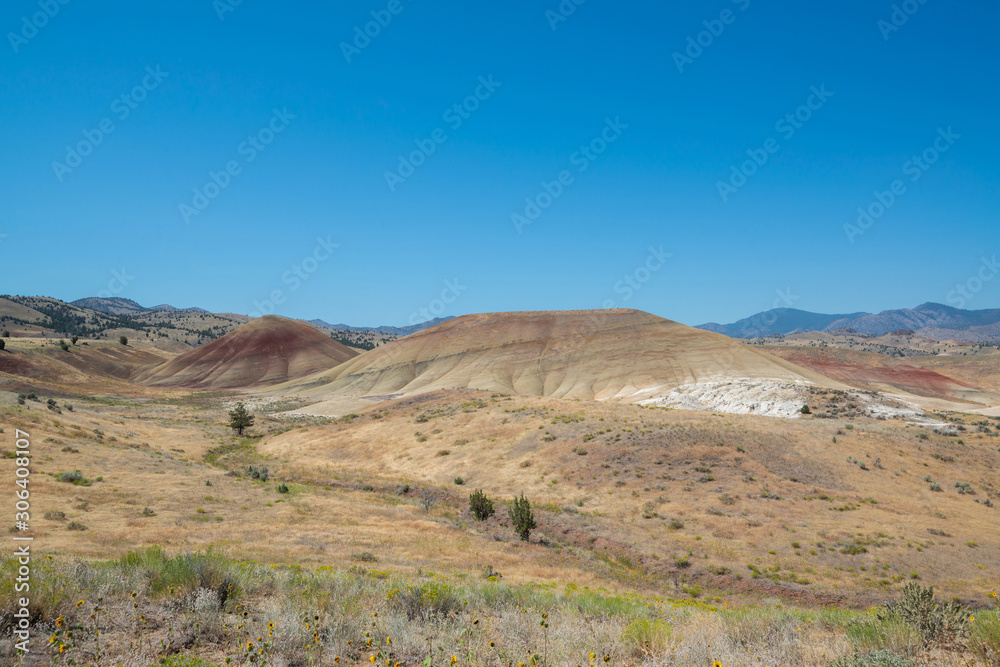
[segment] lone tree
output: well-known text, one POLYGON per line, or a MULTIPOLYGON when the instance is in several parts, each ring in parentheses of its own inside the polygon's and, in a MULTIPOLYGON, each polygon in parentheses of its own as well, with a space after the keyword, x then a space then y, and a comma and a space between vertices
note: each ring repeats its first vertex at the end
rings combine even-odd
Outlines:
POLYGON ((522 493, 519 499, 515 498, 508 510, 508 515, 515 530, 522 541, 529 541, 531 530, 537 527, 533 514, 530 503, 522 493))
POLYGON ((5 348, 5 341, 2 339, 0 339, 0 351, 4 350, 5 348))
POLYGON ((122 335, 118 338, 120 345, 127 346, 128 342, 128 338, 126 336, 122 335))
POLYGON ((254 425, 255 416, 248 411, 243 403, 239 402, 234 409, 229 412, 229 427, 236 431, 239 436, 243 436, 245 430, 254 425))
POLYGON ((477 490, 470 495, 470 508, 473 514, 478 521, 485 521, 495 514, 495 510, 492 500, 481 490, 477 490))
POLYGON ((811 414, 811 410, 809 406, 804 404, 800 410, 800 413, 805 415, 806 414, 811 414))
POLYGON ((74 346, 78 344, 77 343, 79 339, 79 337, 74 335, 74 336, 71 337, 71 342, 74 346))

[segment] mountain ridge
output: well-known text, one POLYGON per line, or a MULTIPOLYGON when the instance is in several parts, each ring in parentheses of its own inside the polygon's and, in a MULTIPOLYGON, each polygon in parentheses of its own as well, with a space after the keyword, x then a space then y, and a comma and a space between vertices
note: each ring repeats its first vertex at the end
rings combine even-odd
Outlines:
POLYGON ((787 308, 767 310, 729 324, 708 323, 695 327, 737 338, 752 338, 765 336, 784 335, 805 331, 817 331, 827 333, 843 330, 854 330, 858 335, 879 336, 902 330, 911 330, 917 334, 938 340, 959 340, 969 342, 1000 342, 1000 309, 963 310, 935 302, 926 302, 914 308, 892 309, 874 313, 863 312, 839 315, 831 315, 787 308))

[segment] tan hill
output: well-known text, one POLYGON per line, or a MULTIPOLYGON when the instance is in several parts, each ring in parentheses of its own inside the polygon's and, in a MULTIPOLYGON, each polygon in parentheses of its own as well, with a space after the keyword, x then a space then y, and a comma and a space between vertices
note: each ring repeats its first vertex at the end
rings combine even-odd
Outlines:
MULTIPOLYGON (((767 379, 835 386, 831 380, 725 336, 690 327, 637 310, 613 309, 592 311, 546 311, 465 315, 372 350, 334 369, 278 387, 274 390, 323 400, 350 397, 388 397, 444 389, 465 388, 581 400, 612 400, 632 402, 656 397, 677 386, 736 378, 767 379)), ((333 405, 309 408, 321 412, 333 405)))
POLYGON ((209 389, 240 388, 280 383, 336 366, 354 357, 357 353, 305 323, 275 316, 263 316, 208 344, 180 355, 169 361, 143 371, 135 379, 139 384, 209 389))

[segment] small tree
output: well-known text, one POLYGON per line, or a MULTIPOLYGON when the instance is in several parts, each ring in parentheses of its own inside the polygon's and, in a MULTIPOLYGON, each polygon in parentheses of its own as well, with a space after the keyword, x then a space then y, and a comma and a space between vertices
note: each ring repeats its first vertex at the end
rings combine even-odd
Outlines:
POLYGON ((9 330, 5 329, 0 334, 0 336, 1 336, 5 338, 9 338, 10 334, 9 330))
POLYGON ((248 411, 243 403, 239 402, 234 409, 229 412, 229 427, 236 431, 239 436, 243 436, 246 429, 254 425, 255 416, 248 411))
POLYGON ((805 415, 810 414, 811 414, 811 410, 809 406, 804 404, 800 410, 800 413, 805 415))
POLYGON ((128 342, 128 338, 126 336, 122 335, 118 338, 120 345, 127 346, 128 342))
POLYGON ((1 339, 0 340, 0 351, 3 351, 5 348, 5 341, 1 339))
POLYGON ((69 345, 62 339, 60 339, 58 343, 60 348, 64 351, 68 351, 69 349, 69 345))
POLYGON ((522 541, 529 541, 531 530, 537 527, 533 514, 530 503, 522 493, 519 499, 515 498, 508 510, 508 515, 515 530, 522 541))
POLYGON ((79 337, 77 336, 73 336, 72 335, 71 340, 72 345, 76 346, 79 339, 79 337))
POLYGON ((495 510, 492 500, 488 498, 482 490, 477 490, 470 495, 470 509, 475 517, 479 521, 485 521, 495 514, 495 510))

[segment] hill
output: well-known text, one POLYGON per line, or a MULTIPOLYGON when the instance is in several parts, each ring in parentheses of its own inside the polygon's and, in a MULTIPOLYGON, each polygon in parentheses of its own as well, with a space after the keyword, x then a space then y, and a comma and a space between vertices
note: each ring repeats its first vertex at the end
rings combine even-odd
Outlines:
POLYGON ((199 308, 189 308, 179 309, 167 304, 147 308, 130 299, 115 297, 89 297, 69 302, 72 305, 113 315, 169 311, 177 311, 201 313, 209 312, 199 308))
POLYGON ((826 331, 836 322, 864 315, 864 313, 856 313, 848 315, 828 315, 788 308, 780 308, 765 311, 730 324, 707 323, 696 327, 701 329, 739 338, 765 336, 777 334, 787 334, 797 331, 826 331))
POLYGON ((273 384, 301 377, 336 366, 354 357, 357 353, 305 323, 269 315, 257 319, 216 340, 142 372, 135 378, 140 384, 208 389, 238 388, 273 384))
POLYGON ((741 338, 791 334, 798 331, 811 331, 832 332, 843 329, 851 329, 862 335, 879 336, 905 330, 939 341, 952 340, 971 342, 1000 342, 1000 309, 964 310, 937 303, 928 302, 911 309, 886 310, 879 313, 856 313, 848 315, 827 315, 792 309, 777 309, 763 312, 730 324, 707 323, 698 328, 741 338))
POLYGON ((420 323, 401 327, 393 326, 382 326, 374 327, 354 326, 343 324, 330 324, 320 319, 311 320, 310 323, 320 327, 338 331, 361 332, 371 332, 400 337, 435 326, 454 318, 452 317, 445 317, 443 318, 436 318, 420 323))
MULTIPOLYGON (((549 311, 478 314, 459 317, 372 350, 338 367, 274 389, 320 400, 350 397, 382 397, 411 394, 439 389, 474 389, 570 399, 636 401, 653 398, 676 386, 737 378, 762 378, 793 382, 812 382, 830 387, 832 381, 732 339, 696 329, 637 310, 613 309, 593 311, 549 311)), ((330 409, 334 406, 312 406, 309 410, 330 409)))

